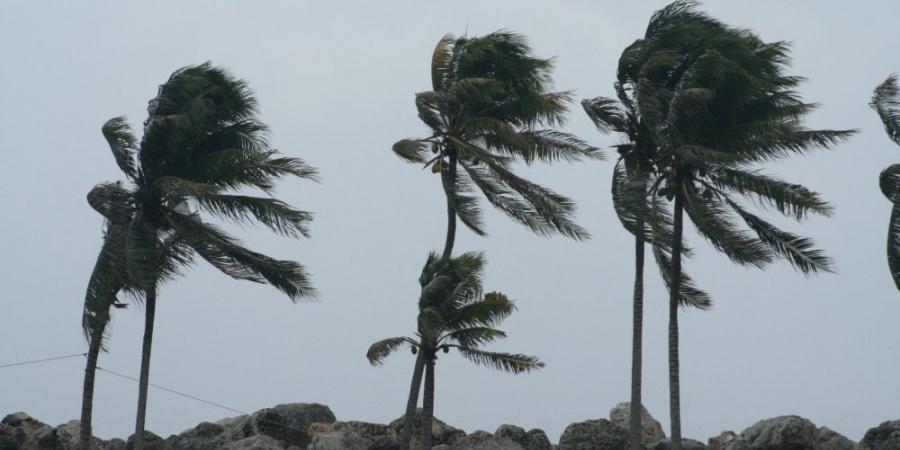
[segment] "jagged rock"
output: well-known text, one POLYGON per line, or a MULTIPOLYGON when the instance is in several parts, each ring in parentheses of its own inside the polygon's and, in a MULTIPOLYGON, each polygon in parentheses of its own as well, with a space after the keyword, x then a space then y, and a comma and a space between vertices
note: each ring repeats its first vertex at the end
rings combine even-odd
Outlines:
POLYGON ((221 450, 284 450, 285 448, 282 442, 270 436, 264 435, 257 435, 232 442, 220 447, 221 450))
POLYGON ((858 447, 854 442, 827 428, 818 428, 810 420, 797 416, 781 416, 760 421, 745 430, 724 449, 729 450, 854 450, 858 447))
POLYGON ((398 437, 394 436, 382 436, 374 439, 370 445, 368 450, 399 450, 400 448, 398 437))
POLYGON ((118 438, 110 439, 106 444, 106 450, 125 450, 126 446, 126 441, 118 438))
POLYGON ((707 450, 725 450, 730 443, 734 441, 737 437, 736 433, 732 431, 724 431, 716 437, 709 438, 707 446, 707 450))
POLYGON ((858 446, 857 444, 844 436, 826 427, 822 427, 817 430, 814 445, 815 450, 857 450, 858 446))
POLYGON ((498 427, 494 434, 494 436, 502 438, 507 438, 516 442, 520 443, 524 441, 526 437, 526 433, 524 429, 520 427, 513 425, 503 424, 498 427))
MULTIPOLYGON (((477 431, 458 440, 448 448, 451 450, 525 450, 525 447, 511 438, 488 433, 484 431, 477 431)), ((519 429, 521 432, 520 439, 524 439, 525 435, 524 430, 519 429)))
POLYGON ((368 450, 371 441, 350 430, 335 431, 316 434, 313 438, 311 444, 306 448, 309 450, 368 450))
POLYGON ((285 442, 289 445, 295 445, 301 448, 306 448, 310 443, 312 438, 307 431, 310 425, 317 422, 324 423, 332 423, 337 420, 331 410, 326 405, 316 404, 295 403, 291 404, 283 404, 270 408, 263 409, 253 413, 243 427, 244 434, 248 437, 254 435, 266 435, 285 442))
MULTIPOLYGON (((467 434, 461 430, 448 425, 434 417, 432 423, 432 446, 435 447, 439 445, 451 445, 467 434)), ((422 409, 417 409, 413 424, 414 428, 411 444, 411 448, 418 448, 419 439, 422 421, 422 409)), ((399 437, 403 424, 403 417, 399 417, 390 423, 389 426, 399 437)))
MULTIPOLYGON (((681 440, 682 446, 682 450, 707 450, 707 446, 701 442, 692 439, 682 438, 681 440)), ((649 450, 670 450, 672 447, 671 440, 667 439, 662 440, 658 441, 649 447, 648 446, 649 450)))
POLYGON ((524 445, 527 450, 552 450, 554 446, 550 443, 549 439, 544 431, 540 429, 532 429, 527 432, 524 445))
MULTIPOLYGON (((144 450, 170 450, 164 439, 154 433, 145 430, 143 434, 144 438, 144 450)), ((134 450, 134 445, 135 435, 133 434, 126 440, 125 450, 134 450)))
POLYGON ((176 435, 170 436, 167 440, 167 444, 171 450, 217 450, 229 443, 246 438, 243 429, 244 425, 248 420, 248 416, 240 416, 236 418, 226 419, 217 423, 203 422, 191 429, 176 435))
MULTIPOLYGON (((643 405, 641 405, 641 423, 642 433, 641 442, 646 446, 667 438, 660 423, 652 417, 643 405)), ((620 403, 610 410, 610 421, 627 432, 630 427, 630 402, 620 403)))
POLYGON ((560 439, 558 449, 561 450, 624 450, 627 445, 627 432, 604 418, 596 420, 590 420, 569 425, 563 433, 560 439))
POLYGON ((0 445, 6 448, 18 450, 19 449, 34 449, 38 448, 38 442, 41 437, 52 431, 52 427, 37 420, 22 412, 17 412, 6 416, 0 423, 0 445))
POLYGON ((900 420, 883 422, 878 426, 867 431, 859 446, 859 450, 900 450, 900 420))

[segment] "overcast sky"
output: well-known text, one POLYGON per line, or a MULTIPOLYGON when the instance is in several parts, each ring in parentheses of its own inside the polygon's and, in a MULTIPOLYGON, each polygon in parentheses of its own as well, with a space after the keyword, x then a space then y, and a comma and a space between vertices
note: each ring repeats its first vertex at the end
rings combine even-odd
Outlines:
MULTIPOLYGON (((556 56, 556 88, 575 90, 577 99, 610 94, 620 50, 642 35, 650 15, 666 1, 456 1, 328 2, 58 2, 4 1, 0 18, 0 193, 3 295, 0 304, 0 364, 85 351, 80 321, 85 286, 99 249, 103 220, 84 200, 94 183, 123 179, 99 131, 103 121, 124 113, 136 127, 145 119, 147 102, 175 68, 211 60, 250 82, 276 147, 321 169, 323 182, 288 181, 279 186, 277 197, 316 213, 311 240, 291 241, 258 229, 235 229, 256 249, 306 263, 321 294, 319 302, 294 305, 273 288, 235 281, 202 264, 160 289, 150 381, 247 412, 285 402, 322 402, 342 420, 389 421, 403 413, 414 356, 402 350, 381 367, 369 367, 364 351, 376 339, 413 332, 419 273, 428 252, 443 246, 444 205, 438 177, 398 160, 389 149, 396 140, 426 133, 415 114, 413 94, 430 88, 429 67, 433 46, 444 33, 479 35, 503 28, 526 34, 539 57, 556 56)), ((840 148, 767 166, 765 170, 816 189, 835 205, 835 217, 796 224, 779 218, 775 221, 812 237, 836 259, 839 274, 806 278, 781 263, 762 271, 736 267, 686 228, 698 254, 685 267, 716 301, 712 311, 681 313, 682 418, 685 436, 703 440, 726 429, 740 430, 763 418, 796 413, 858 441, 869 427, 900 416, 900 359, 898 355, 900 300, 887 271, 884 247, 890 205, 876 186, 879 172, 900 157, 867 104, 874 86, 900 67, 900 3, 893 1, 715 1, 707 1, 705 9, 730 24, 752 28, 766 40, 793 41, 793 73, 809 78, 801 89, 804 99, 822 104, 808 124, 821 128, 858 128, 862 132, 840 148)), ((503 325, 510 337, 493 349, 534 353, 548 364, 540 373, 513 376, 474 366, 454 354, 441 357, 437 367, 436 416, 469 432, 509 423, 545 429, 554 441, 569 423, 600 417, 629 396, 633 242, 614 216, 609 196, 610 161, 523 168, 521 173, 578 201, 578 221, 595 236, 588 242, 539 237, 495 211, 487 212, 488 239, 459 229, 457 251, 484 250, 489 262, 484 286, 516 298, 519 310, 503 325)), ((22 410, 53 425, 79 417, 84 360, 74 359, 0 370, 0 415, 22 410)), ((654 266, 647 265, 644 401, 667 431, 666 297, 654 266)), ((98 372, 94 430, 103 438, 132 433, 137 384, 98 372)), ((165 436, 233 413, 151 389, 147 428, 165 436)), ((143 314, 137 306, 114 314, 109 353, 101 356, 100 366, 137 376, 143 314)), ((613 146, 619 138, 600 135, 575 103, 565 129, 599 146, 613 146)))

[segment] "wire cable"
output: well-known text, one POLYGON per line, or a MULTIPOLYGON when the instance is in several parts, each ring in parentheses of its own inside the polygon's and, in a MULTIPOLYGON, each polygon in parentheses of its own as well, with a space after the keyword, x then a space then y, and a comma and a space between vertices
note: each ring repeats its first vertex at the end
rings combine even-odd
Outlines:
POLYGON ((79 353, 75 354, 53 357, 40 359, 0 365, 0 369, 12 367, 17 366, 27 365, 58 360, 76 357, 82 357, 87 355, 87 353, 79 353))

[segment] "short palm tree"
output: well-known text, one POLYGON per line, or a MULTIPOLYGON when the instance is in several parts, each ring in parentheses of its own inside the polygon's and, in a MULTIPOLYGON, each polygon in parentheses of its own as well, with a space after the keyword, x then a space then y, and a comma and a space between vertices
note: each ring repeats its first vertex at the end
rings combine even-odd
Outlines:
MULTIPOLYGON (((128 277, 144 293, 146 317, 140 375, 135 448, 142 450, 151 351, 157 289, 161 281, 189 265, 194 253, 234 279, 271 284, 294 301, 314 295, 314 290, 304 269, 298 262, 278 260, 250 250, 219 227, 204 220, 202 213, 236 222, 258 222, 276 232, 290 236, 307 236, 311 213, 293 209, 285 203, 270 196, 243 195, 233 192, 243 188, 254 188, 271 195, 276 179, 289 175, 314 179, 316 172, 299 159, 279 156, 266 139, 266 126, 256 119, 256 102, 246 83, 207 63, 178 70, 159 89, 158 95, 150 102, 143 136, 139 143, 123 118, 112 119, 103 129, 118 165, 131 185, 106 184, 93 201, 104 206, 119 203, 126 205, 132 217, 124 236, 124 258, 128 277)), ((101 296, 95 310, 100 318, 106 304, 101 296)))
MULTIPOLYGON (((531 49, 523 37, 514 33, 498 31, 479 38, 444 36, 434 49, 431 67, 432 90, 416 94, 416 105, 419 117, 429 128, 431 135, 425 138, 404 139, 394 144, 393 151, 406 161, 423 165, 440 174, 447 205, 447 229, 442 257, 450 258, 455 242, 457 218, 478 235, 485 235, 478 198, 474 196, 477 188, 489 203, 538 234, 560 233, 578 240, 588 238, 588 233, 572 220, 576 204, 566 197, 515 174, 510 166, 517 161, 530 164, 537 160, 547 162, 580 160, 586 158, 603 159, 600 151, 574 136, 553 128, 563 122, 571 93, 551 91, 553 61, 532 56, 531 49)), ((401 438, 401 449, 408 450, 414 416, 424 369, 424 361, 420 352, 415 364, 401 438)))
POLYGON ((700 234, 736 263, 760 268, 777 258, 785 259, 804 274, 831 270, 831 261, 807 238, 784 231, 750 211, 748 204, 755 202, 799 221, 811 214, 830 215, 831 207, 808 188, 759 173, 755 165, 820 148, 829 148, 854 133, 848 130, 811 130, 803 127, 803 119, 816 105, 803 102, 794 90, 802 79, 783 74, 790 60, 788 46, 785 42, 765 43, 750 31, 732 28, 696 10, 695 2, 679 0, 653 15, 639 50, 626 62, 639 77, 635 94, 637 106, 657 149, 654 165, 657 176, 648 192, 673 202, 672 258, 669 279, 669 352, 671 435, 674 449, 680 450, 681 433, 677 311, 682 299, 683 216, 686 212, 700 234), (745 222, 745 230, 735 220, 745 222))
POLYGON ((369 348, 367 357, 372 365, 380 365, 386 357, 407 343, 415 354, 424 355, 425 367, 425 390, 423 398, 423 417, 420 438, 421 450, 431 449, 432 423, 434 404, 435 365, 439 351, 447 353, 454 348, 462 356, 476 364, 516 374, 535 370, 545 366, 537 357, 527 355, 490 352, 481 349, 484 345, 507 336, 504 332, 496 328, 514 309, 513 303, 503 294, 496 292, 483 294, 481 279, 485 262, 482 255, 475 253, 467 253, 455 258, 444 258, 432 253, 428 258, 419 280, 423 290, 419 299, 418 332, 415 337, 401 336, 378 341, 369 348))
POLYGON ((125 307, 118 297, 121 294, 129 294, 136 298, 140 295, 140 286, 132 282, 128 276, 125 263, 125 242, 133 214, 133 206, 128 204, 131 197, 127 195, 120 198, 109 197, 106 204, 100 201, 111 188, 121 193, 121 186, 98 185, 88 195, 88 203, 104 216, 104 230, 102 246, 89 281, 85 297, 82 325, 89 346, 84 379, 82 409, 80 424, 80 448, 86 450, 90 449, 92 436, 92 418, 94 383, 98 358, 101 351, 105 350, 104 343, 107 334, 111 310, 115 307, 125 307))
MULTIPOLYGON (((615 211, 623 227, 635 237, 635 269, 633 295, 632 373, 630 403, 629 444, 632 450, 642 450, 642 350, 645 244, 650 243, 664 282, 668 284, 670 272, 672 226, 671 219, 658 197, 649 195, 649 190, 655 181, 654 164, 657 153, 651 135, 640 115, 634 96, 640 74, 630 73, 627 63, 640 48, 639 41, 623 50, 615 84, 616 98, 599 97, 582 101, 582 106, 589 117, 601 132, 615 132, 623 138, 623 142, 615 146, 619 154, 613 173, 611 192, 615 211)), ((711 300, 707 294, 696 287, 688 276, 682 272, 681 294, 682 305, 706 309, 710 307, 711 300)))
MULTIPOLYGON (((887 243, 887 252, 889 268, 897 289, 900 289, 900 164, 893 164, 884 170, 880 176, 880 187, 883 193, 894 205, 890 220, 887 243)), ((892 75, 876 88, 870 105, 877 112, 883 123, 889 138, 900 146, 900 91, 897 84, 897 75, 892 75)))

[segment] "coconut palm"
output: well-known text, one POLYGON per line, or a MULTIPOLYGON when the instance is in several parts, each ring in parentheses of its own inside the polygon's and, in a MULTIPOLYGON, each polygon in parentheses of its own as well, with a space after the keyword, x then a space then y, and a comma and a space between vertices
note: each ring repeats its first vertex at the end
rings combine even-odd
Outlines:
MULTIPOLYGON (((404 139, 394 144, 393 151, 405 161, 420 164, 440 174, 447 205, 447 224, 443 258, 452 256, 458 219, 478 235, 486 236, 476 191, 480 191, 489 203, 538 234, 560 233, 578 240, 588 238, 588 233, 572 220, 576 204, 566 197, 515 174, 510 166, 514 163, 573 161, 588 158, 602 159, 602 152, 574 136, 553 128, 563 122, 571 93, 550 91, 552 60, 533 57, 524 37, 514 33, 499 31, 480 37, 454 37, 446 34, 438 43, 433 53, 431 68, 432 90, 416 94, 416 105, 419 116, 432 133, 426 138, 404 139)), ((425 363, 420 352, 415 364, 401 438, 401 448, 408 448, 425 363)))
POLYGON ((697 11, 695 2, 678 1, 654 14, 636 53, 626 62, 639 77, 635 94, 637 106, 658 150, 654 161, 656 177, 648 193, 672 201, 673 234, 669 283, 669 351, 671 435, 674 449, 681 449, 680 389, 678 347, 678 307, 681 303, 684 212, 700 234, 737 264, 760 268, 780 257, 805 274, 831 270, 831 261, 807 238, 784 231, 750 211, 750 203, 760 204, 799 221, 811 214, 830 215, 832 209, 819 195, 805 187, 762 174, 755 165, 822 148, 830 148, 853 133, 847 130, 811 130, 803 127, 803 119, 816 105, 803 102, 795 90, 802 79, 783 73, 790 60, 788 45, 783 42, 765 43, 750 31, 730 27, 697 11))
POLYGON ((84 379, 82 409, 80 424, 80 448, 86 450, 90 449, 92 434, 92 417, 94 382, 98 358, 101 351, 105 350, 104 346, 111 309, 125 306, 117 296, 121 294, 130 294, 136 298, 140 293, 140 287, 129 279, 126 269, 124 254, 126 237, 133 214, 133 209, 128 203, 131 197, 127 195, 109 198, 109 204, 105 205, 100 201, 107 192, 123 192, 121 186, 98 185, 87 196, 89 204, 104 216, 104 226, 103 243, 88 284, 85 298, 82 325, 89 346, 84 379))
MULTIPOLYGON (((615 146, 619 156, 613 171, 611 194, 615 211, 624 228, 635 237, 635 269, 633 295, 632 373, 630 403, 629 444, 632 450, 642 450, 642 420, 642 348, 645 244, 650 242, 664 282, 668 283, 670 267, 672 226, 671 219, 658 197, 648 195, 656 177, 654 163, 656 156, 656 147, 636 105, 634 96, 639 74, 629 72, 631 68, 627 63, 641 47, 639 41, 623 50, 615 84, 616 98, 598 97, 582 101, 582 106, 589 117, 601 132, 615 132, 623 138, 623 142, 615 146)), ((711 300, 707 294, 696 287, 688 276, 682 272, 681 295, 682 305, 706 309, 711 305, 711 300)))
MULTIPOLYGON (((889 268, 897 289, 900 289, 900 194, 900 164, 893 164, 881 172, 879 183, 883 194, 894 204, 889 225, 887 245, 887 252, 889 268)), ((883 123, 889 138, 900 146, 900 90, 897 85, 897 75, 892 75, 876 88, 870 105, 877 112, 883 123)))
POLYGON ((473 363, 516 374, 535 370, 545 366, 537 357, 527 355, 482 351, 484 345, 507 336, 496 327, 515 310, 513 303, 503 294, 496 292, 484 294, 482 290, 482 275, 485 262, 481 254, 469 252, 454 258, 443 258, 434 253, 429 255, 419 280, 422 290, 419 301, 418 331, 414 337, 402 336, 382 340, 372 344, 366 355, 372 365, 381 365, 386 357, 402 346, 409 345, 414 354, 424 355, 425 367, 425 389, 423 397, 423 415, 420 443, 423 450, 431 449, 432 427, 434 403, 435 365, 439 352, 447 353, 453 348, 473 363))
MULTIPOLYGON (((144 296, 145 322, 137 412, 135 449, 142 449, 157 289, 160 283, 191 264, 193 253, 235 279, 271 284, 294 301, 314 295, 314 290, 304 269, 298 262, 277 260, 249 249, 218 226, 205 220, 204 215, 241 223, 259 223, 278 233, 292 237, 307 236, 311 213, 293 209, 287 204, 271 196, 276 179, 289 175, 314 179, 315 171, 301 160, 280 156, 266 141, 266 126, 257 120, 255 100, 245 81, 236 79, 223 70, 207 63, 178 70, 159 89, 158 95, 150 102, 142 139, 138 142, 123 118, 114 118, 103 127, 117 164, 131 183, 127 187, 117 184, 106 184, 93 201, 105 210, 119 204, 127 206, 131 219, 124 233, 124 258, 128 279, 139 287, 144 296), (243 188, 256 188, 269 196, 242 195, 236 192, 243 188)), ((108 308, 109 297, 98 296, 96 305, 87 305, 99 318, 108 308)))

